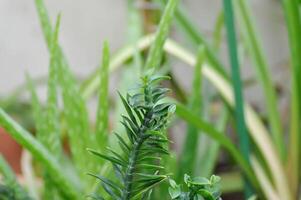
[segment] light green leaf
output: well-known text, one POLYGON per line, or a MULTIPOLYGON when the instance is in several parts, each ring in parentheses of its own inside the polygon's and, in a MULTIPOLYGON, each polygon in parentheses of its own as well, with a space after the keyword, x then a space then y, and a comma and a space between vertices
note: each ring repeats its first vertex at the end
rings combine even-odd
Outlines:
POLYGON ((103 46, 102 59, 101 70, 99 71, 100 81, 99 91, 98 98, 98 104, 96 120, 96 136, 98 147, 99 150, 103 150, 107 143, 107 139, 109 131, 109 96, 108 92, 109 82, 109 75, 108 71, 110 55, 109 54, 109 47, 107 42, 105 42, 103 46))

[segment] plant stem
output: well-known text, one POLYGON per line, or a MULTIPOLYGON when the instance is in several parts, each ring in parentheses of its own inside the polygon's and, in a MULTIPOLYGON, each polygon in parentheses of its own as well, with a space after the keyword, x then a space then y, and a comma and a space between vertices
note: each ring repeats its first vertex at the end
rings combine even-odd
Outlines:
POLYGON ((131 196, 132 187, 133 175, 135 168, 135 166, 137 161, 138 155, 139 150, 144 140, 144 139, 140 137, 140 138, 134 143, 133 148, 130 154, 129 159, 129 163, 126 171, 125 182, 125 190, 123 191, 122 200, 129 200, 131 196))
POLYGON ((149 110, 145 115, 143 122, 139 128, 137 136, 138 136, 137 140, 135 141, 133 145, 132 150, 130 153, 129 160, 125 176, 124 182, 125 186, 124 188, 125 188, 122 195, 122 200, 128 200, 131 198, 132 192, 133 174, 135 170, 136 165, 138 156, 139 156, 139 152, 140 148, 145 140, 148 138, 144 135, 146 131, 149 128, 148 121, 152 114, 151 110, 150 112, 149 110))

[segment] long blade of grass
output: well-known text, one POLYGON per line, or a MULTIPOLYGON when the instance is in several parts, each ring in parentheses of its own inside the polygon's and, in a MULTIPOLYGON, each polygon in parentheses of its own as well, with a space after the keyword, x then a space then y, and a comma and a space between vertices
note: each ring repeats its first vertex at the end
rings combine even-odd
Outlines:
POLYGON ((160 23, 158 27, 156 32, 154 41, 150 48, 150 50, 145 64, 145 68, 146 70, 159 68, 161 61, 163 53, 163 46, 168 35, 169 31, 172 21, 173 16, 177 8, 177 3, 178 5, 179 0, 169 0, 166 6, 160 21, 160 23))
POLYGON ((288 164, 287 164, 291 187, 294 195, 297 195, 299 183, 300 175, 299 169, 300 167, 300 134, 301 107, 300 103, 301 97, 301 49, 301 41, 300 37, 301 33, 301 28, 300 11, 298 8, 299 5, 297 0, 283 0, 283 6, 286 18, 288 32, 290 45, 291 55, 291 75, 292 79, 291 100, 291 119, 289 147, 288 158, 288 164))
POLYGON ((247 48, 252 58, 256 69, 257 77, 262 84, 265 97, 265 104, 267 108, 268 116, 269 121, 271 129, 272 137, 277 149, 277 151, 283 161, 285 158, 285 148, 282 131, 283 131, 277 105, 276 94, 271 77, 271 74, 268 69, 268 65, 262 49, 259 42, 259 38, 256 34, 254 24, 253 24, 249 8, 247 4, 246 0, 240 0, 236 2, 235 7, 238 12, 239 16, 242 34, 246 42, 247 48))
MULTIPOLYGON (((236 125, 238 133, 239 143, 240 149, 246 161, 249 163, 250 147, 249 137, 246 128, 245 121, 244 108, 243 106, 244 102, 242 92, 243 87, 241 81, 239 64, 237 52, 236 35, 233 12, 232 4, 232 0, 223 0, 224 9, 228 44, 229 55, 231 67, 232 80, 233 84, 233 91, 235 99, 235 117, 236 125)), ((245 185, 245 192, 246 198, 249 198, 252 194, 251 188, 248 182, 246 180, 245 185)))
MULTIPOLYGON (((197 154, 198 152, 198 144, 199 136, 198 132, 199 130, 192 125, 188 124, 187 132, 180 158, 179 165, 178 180, 182 179, 185 173, 193 175, 194 168, 195 168, 197 154)), ((202 77, 201 72, 202 68, 201 67, 204 61, 204 47, 200 47, 198 53, 197 60, 194 71, 193 88, 191 93, 192 93, 190 100, 189 110, 190 110, 195 114, 200 117, 202 110, 202 77)))
POLYGON ((109 125, 109 96, 108 92, 109 82, 109 73, 108 73, 110 53, 109 52, 109 47, 107 42, 105 42, 103 46, 102 56, 102 60, 101 69, 99 74, 100 78, 100 82, 98 100, 98 104, 96 120, 96 137, 98 144, 98 149, 101 151, 105 148, 109 130, 108 131, 109 125))
POLYGON ((81 189, 76 186, 70 181, 61 168, 58 162, 52 154, 38 141, 28 132, 24 129, 10 117, 5 113, 1 107, 0 110, 0 123, 3 128, 21 145, 28 150, 29 150, 34 157, 43 164, 52 177, 55 177, 54 181, 57 186, 63 194, 67 197, 71 199, 81 199, 80 196, 81 189))

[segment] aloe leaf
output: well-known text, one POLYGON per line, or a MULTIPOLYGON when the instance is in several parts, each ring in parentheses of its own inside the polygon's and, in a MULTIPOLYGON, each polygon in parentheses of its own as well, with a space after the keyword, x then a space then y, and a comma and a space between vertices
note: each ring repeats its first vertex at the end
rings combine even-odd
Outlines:
POLYGON ((160 21, 160 23, 156 32, 154 41, 151 47, 145 64, 145 68, 146 70, 159 68, 161 61, 163 53, 163 46, 168 35, 169 29, 171 25, 172 19, 177 7, 179 0, 169 0, 166 6, 160 21))
POLYGON ((59 158, 61 156, 62 150, 60 139, 59 117, 59 113, 57 99, 57 93, 58 71, 58 67, 59 61, 57 56, 58 50, 58 43, 57 45, 59 29, 60 21, 60 14, 57 19, 56 26, 52 41, 51 48, 50 64, 49 69, 48 89, 48 93, 46 109, 46 114, 45 125, 46 127, 45 132, 42 133, 44 138, 44 142, 48 148, 53 154, 59 158))
POLYGON ((109 54, 109 47, 107 42, 105 42, 103 48, 102 57, 102 61, 101 70, 99 71, 100 81, 98 100, 98 104, 96 120, 96 137, 98 144, 98 149, 102 150, 106 145, 106 143, 108 135, 109 129, 108 131, 109 125, 109 96, 108 92, 109 82, 109 75, 108 71, 110 55, 109 54))
MULTIPOLYGON (((48 82, 48 92, 47 103, 44 116, 39 116, 43 119, 42 126, 46 128, 39 133, 41 142, 45 145, 48 149, 58 160, 62 159, 62 148, 60 138, 59 117, 59 113, 57 101, 58 64, 58 59, 57 55, 58 51, 58 44, 57 44, 59 32, 60 20, 60 14, 57 18, 55 29, 51 42, 50 59, 49 71, 48 82)), ((57 188, 53 184, 51 177, 47 171, 45 171, 44 178, 45 183, 44 190, 43 198, 46 199, 58 198, 57 188)))
POLYGON ((38 161, 42 163, 51 176, 56 178, 53 180, 59 189, 62 194, 67 197, 73 199, 79 199, 80 195, 81 189, 76 186, 66 176, 58 162, 52 154, 38 141, 28 132, 25 130, 17 123, 10 117, 0 107, 0 123, 3 128, 21 145, 32 153, 32 154, 38 161))
MULTIPOLYGON (((198 153, 198 145, 199 135, 198 131, 200 131, 192 125, 188 124, 187 132, 185 140, 181 154, 180 161, 178 177, 178 181, 182 178, 185 173, 189 174, 193 174, 196 162, 196 158, 198 153)), ((197 60, 194 70, 194 74, 192 94, 190 100, 189 110, 190 110, 195 114, 199 116, 201 115, 202 109, 202 75, 201 71, 202 69, 201 67, 204 61, 204 48, 202 45, 199 49, 198 53, 197 60)))
POLYGON ((44 1, 45 0, 35 0, 35 3, 36 7, 39 17, 43 33, 47 46, 50 51, 51 47, 51 41, 53 37, 53 32, 50 20, 48 14, 48 12, 45 6, 44 1))
POLYGON ((97 140, 95 138, 95 134, 92 134, 89 125, 89 121, 87 109, 84 100, 81 95, 75 79, 68 66, 61 56, 59 56, 58 79, 62 93, 64 108, 63 107, 64 115, 66 122, 67 132, 70 144, 71 154, 77 170, 82 180, 85 180, 86 185, 86 189, 89 189, 89 185, 92 184, 92 180, 86 176, 86 172, 88 171, 97 169, 97 165, 96 160, 92 157, 86 156, 86 148, 89 147, 96 148, 97 144, 97 140))

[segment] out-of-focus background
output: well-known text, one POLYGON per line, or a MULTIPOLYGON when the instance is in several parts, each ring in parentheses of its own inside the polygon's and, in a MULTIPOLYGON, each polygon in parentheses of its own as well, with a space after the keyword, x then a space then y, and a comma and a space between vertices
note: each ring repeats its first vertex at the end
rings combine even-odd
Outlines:
MULTIPOLYGON (((125 44, 127 19, 127 4, 125 0, 90 0, 86 1, 82 0, 46 0, 45 2, 53 21, 59 12, 62 14, 62 19, 60 37, 60 41, 68 58, 73 70, 78 76, 83 77, 93 71, 96 67, 100 60, 101 48, 102 43, 105 39, 109 41, 112 52, 125 44)), ((5 95, 17 86, 23 83, 25 79, 24 73, 27 72, 33 77, 39 77, 47 74, 48 58, 49 55, 43 38, 37 14, 35 9, 34 0, 0 0, 0 96, 5 95)), ((280 1, 274 0, 253 0, 248 2, 252 5, 252 12, 256 19, 257 29, 264 45, 264 51, 268 58, 269 64, 273 67, 274 77, 278 81, 287 79, 286 71, 288 54, 288 46, 286 29, 280 1)), ((182 2, 188 13, 194 20, 200 30, 209 38, 211 37, 217 15, 221 9, 222 1, 202 0, 183 0, 182 2)), ((252 73, 247 61, 243 64, 244 77, 248 77, 252 73)), ((247 95, 250 100, 256 100, 257 95, 247 95)), ((256 92, 256 87, 248 89, 256 92)))

